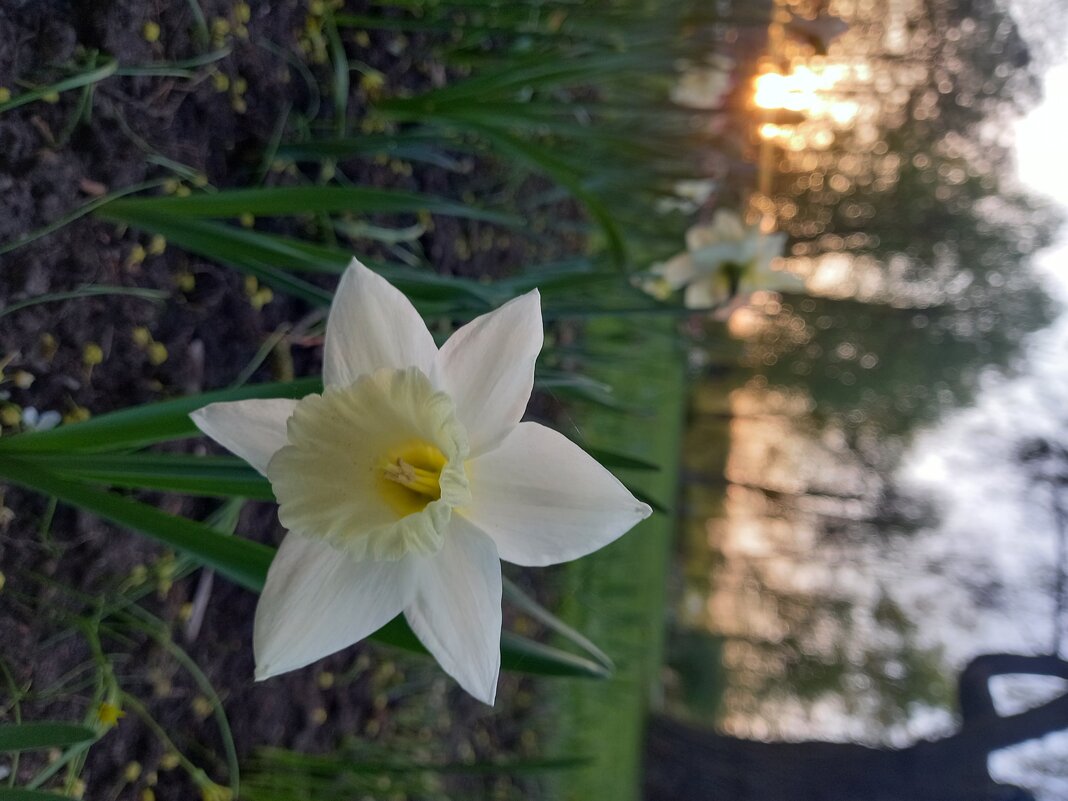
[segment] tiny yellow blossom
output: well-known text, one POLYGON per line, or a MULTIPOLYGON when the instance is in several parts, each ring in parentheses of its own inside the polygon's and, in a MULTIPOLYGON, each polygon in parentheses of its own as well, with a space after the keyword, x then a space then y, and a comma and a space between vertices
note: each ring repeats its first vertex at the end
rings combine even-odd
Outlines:
POLYGON ((242 95, 248 90, 248 83, 245 78, 238 76, 233 80, 232 85, 233 92, 237 95, 242 95))
POLYGON ((273 300, 273 292, 269 287, 264 287, 257 291, 250 299, 250 304, 254 309, 258 311, 273 300))
POLYGON ((201 795, 202 801, 232 801, 233 797, 233 793, 230 789, 217 784, 213 782, 208 781, 200 785, 201 795))
POLYGON ((370 47, 370 37, 367 31, 361 30, 356 32, 355 37, 355 41, 358 46, 365 48, 370 47))
POLYGON ((147 255, 159 255, 165 252, 167 244, 166 238, 161 235, 157 234, 151 237, 147 250, 147 255))
POLYGON ((45 102, 51 104, 55 104, 59 102, 60 97, 59 93, 55 91, 51 91, 43 95, 41 99, 45 102))
POLYGON ((68 797, 76 799, 80 799, 84 797, 85 792, 87 788, 86 782, 82 779, 75 779, 72 783, 69 792, 68 797))
POLYGON ((188 197, 191 193, 191 189, 183 184, 179 184, 175 190, 175 195, 179 197, 188 197))
POLYGON ((231 24, 226 18, 218 17, 213 19, 211 25, 211 32, 213 37, 218 38, 224 37, 231 32, 231 24))
POLYGON ((234 111, 238 114, 242 114, 246 113, 248 107, 246 102, 243 97, 237 96, 231 97, 231 105, 234 111))
POLYGON ((145 248, 139 244, 135 244, 128 255, 124 265, 128 268, 142 264, 147 254, 145 248))
POLYGON ((125 781, 129 783, 135 782, 140 778, 142 771, 142 767, 140 763, 136 761, 131 761, 124 767, 123 776, 125 781))
POLYGON ((151 334, 148 328, 144 326, 136 326, 131 333, 131 338, 135 345, 141 348, 143 348, 153 341, 151 334))
POLYGON ((246 2, 238 2, 233 9, 235 19, 241 23, 248 23, 251 19, 251 8, 246 2))
POLYGON ((251 213, 245 212, 240 215, 238 219, 243 228, 252 228, 255 223, 255 217, 251 213))
POLYGON ((228 91, 230 87, 230 79, 224 72, 215 72, 212 76, 212 84, 214 89, 220 93, 228 91))
POLYGON ((328 714, 325 708, 321 707, 317 707, 312 712, 310 717, 311 721, 314 725, 321 725, 326 722, 328 718, 328 714))
POLYGON ((150 43, 155 43, 159 41, 161 32, 159 24, 153 21, 147 21, 142 28, 142 35, 145 40, 150 43))
POLYGON ((49 333, 43 333, 39 340, 39 345, 42 358, 50 362, 53 358, 58 348, 58 343, 55 337, 49 333))
POLYGON ((12 404, 8 404, 0 408, 0 424, 11 427, 18 426, 22 419, 22 413, 20 408, 12 404))
POLYGON ((3 573, 4 572, 0 571, 0 591, 2 591, 4 586, 6 582, 6 578, 3 573))
POLYGON ((192 179, 191 183, 198 188, 202 188, 207 187, 209 183, 208 176, 203 173, 197 173, 192 179))
POLYGON ((84 364, 89 367, 93 367, 100 364, 104 359, 104 354, 100 345, 96 343, 90 342, 84 346, 82 358, 84 364))
POLYGON ((188 293, 194 291, 196 284, 196 280, 194 275, 187 271, 179 272, 175 277, 175 281, 178 288, 183 292, 188 293))
POLYGON ((75 405, 71 411, 64 415, 64 422, 69 423, 83 422, 91 417, 91 412, 84 407, 75 405))
POLYGON ((12 378, 14 385, 21 389, 28 389, 35 382, 35 377, 27 371, 23 370, 20 370, 15 372, 12 378))
POLYGON ((8 88, 4 87, 0 87, 0 103, 5 103, 9 101, 12 96, 11 92, 8 88))
POLYGON ((164 754, 160 759, 159 766, 161 770, 168 771, 172 770, 178 767, 180 763, 180 758, 178 754, 172 751, 171 751, 164 754))
POLYGON ((244 289, 247 296, 251 298, 259 289, 259 282, 255 275, 247 275, 244 279, 244 289))
POLYGON ((328 689, 334 686, 335 681, 335 677, 333 673, 328 671, 323 671, 318 674, 317 679, 318 686, 322 689, 328 689))
POLYGON ((163 193, 168 195, 176 193, 180 183, 174 179, 166 179, 161 186, 163 193))
POLYGON ((149 362, 154 366, 158 366, 164 363, 168 357, 168 352, 166 348, 162 343, 157 342, 153 342, 148 345, 146 350, 149 362))
POLYGON ((125 717, 125 712, 118 706, 109 702, 102 702, 98 707, 96 711, 96 717, 98 722, 102 725, 108 728, 116 726, 120 718, 125 717))
POLYGON ((196 717, 202 720, 212 714, 213 706, 211 702, 203 695, 196 695, 191 702, 191 707, 196 717))
POLYGON ((148 788, 144 788, 141 792, 139 797, 140 801, 155 801, 155 795, 152 789, 148 788))

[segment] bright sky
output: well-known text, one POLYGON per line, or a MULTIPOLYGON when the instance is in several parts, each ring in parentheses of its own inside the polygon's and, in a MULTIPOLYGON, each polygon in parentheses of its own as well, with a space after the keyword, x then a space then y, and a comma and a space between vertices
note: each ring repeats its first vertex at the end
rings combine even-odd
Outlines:
MULTIPOLYGON (((1054 200, 1068 212, 1068 149, 1065 141, 1068 136, 1068 63, 1048 70, 1044 82, 1044 98, 1042 104, 1017 124, 1017 155, 1020 178, 1028 186, 1054 200)), ((1068 232, 1062 231, 1058 242, 1038 257, 1038 265, 1057 279, 1055 289, 1061 289, 1061 297, 1068 297, 1068 232)))
POLYGON ((1017 125, 1019 171, 1023 182, 1068 206, 1068 155, 1065 148, 1066 128, 1068 121, 1068 65, 1061 65, 1050 69, 1045 78, 1045 90, 1042 104, 1017 125))

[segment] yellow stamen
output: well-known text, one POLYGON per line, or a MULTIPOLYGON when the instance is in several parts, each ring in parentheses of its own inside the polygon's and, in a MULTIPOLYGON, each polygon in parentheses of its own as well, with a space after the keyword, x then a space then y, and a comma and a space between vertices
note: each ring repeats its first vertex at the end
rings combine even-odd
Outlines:
POLYGON ((417 493, 435 499, 440 498, 439 472, 415 467, 398 457, 394 463, 386 465, 383 469, 383 476, 417 493))
POLYGON ((401 517, 420 511, 429 503, 441 497, 440 475, 448 460, 439 449, 425 442, 415 442, 389 452, 379 466, 381 480, 379 486, 383 497, 401 517))

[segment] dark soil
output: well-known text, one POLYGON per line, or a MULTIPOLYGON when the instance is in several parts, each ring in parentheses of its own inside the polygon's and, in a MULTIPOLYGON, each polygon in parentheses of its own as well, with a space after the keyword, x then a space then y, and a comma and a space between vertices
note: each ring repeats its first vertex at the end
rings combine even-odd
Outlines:
MULTIPOLYGON (((96 602, 151 587, 139 604, 167 623, 167 629, 221 694, 241 759, 264 745, 323 752, 352 737, 394 757, 468 761, 537 750, 530 728, 538 723, 530 680, 503 675, 498 705, 492 710, 465 696, 431 661, 362 644, 301 671, 260 684, 252 683, 251 629, 256 596, 198 572, 172 583, 159 579, 161 547, 63 505, 54 510, 39 496, 8 488, 0 540, 0 658, 17 686, 30 689, 22 717, 80 720, 93 690, 69 681, 66 691, 50 697, 47 691, 92 665, 91 649, 72 621, 91 616, 96 602), (199 627, 187 623, 191 603, 205 613, 199 627)), ((89 216, 0 256, 0 308, 34 296, 94 283, 166 290, 170 299, 160 304, 133 297, 94 297, 37 305, 0 317, 0 358, 4 358, 5 436, 21 406, 58 411, 70 418, 229 385, 282 323, 302 320, 313 310, 280 294, 260 309, 251 303, 243 275, 172 249, 138 260, 135 248, 149 248, 150 238, 89 216), (104 360, 91 368, 83 359, 87 344, 100 345, 104 360), (166 359, 138 338, 140 328, 166 348, 166 359)), ((330 69, 299 49, 309 6, 295 0, 253 3, 247 38, 226 36, 233 53, 214 65, 232 88, 221 92, 209 68, 192 78, 113 77, 95 86, 90 115, 79 117, 82 91, 64 92, 56 102, 35 102, 0 115, 0 248, 104 193, 172 175, 160 157, 182 163, 217 187, 254 184, 265 147, 286 108, 307 110, 315 94, 292 66, 263 43, 305 62, 321 86, 328 86, 330 69), (231 89, 247 81, 240 106, 231 89)), ((15 93, 68 75, 66 68, 106 54, 125 66, 186 59, 197 53, 191 4, 185 0, 79 2, 0 0, 0 85, 15 93), (159 41, 147 42, 144 25, 159 24, 159 41)), ((102 644, 124 689, 138 697, 180 750, 222 784, 226 779, 222 740, 192 675, 160 643, 112 618, 102 644)), ((149 786, 160 801, 194 797, 196 790, 183 771, 160 762, 168 747, 129 707, 126 716, 90 751, 83 774, 87 799, 140 798, 149 786), (129 783, 121 777, 130 762, 140 763, 140 776, 129 783)), ((499 235, 479 250, 466 244, 486 240, 485 226, 438 218, 421 243, 429 259, 443 272, 496 275, 538 255, 534 241, 499 235)), ((350 55, 385 74, 388 87, 416 89, 447 77, 431 56, 431 43, 371 31, 366 37, 347 31, 344 39, 350 55)), ((339 165, 354 184, 405 188, 458 197, 456 181, 475 193, 492 189, 498 177, 478 170, 467 176, 367 162, 339 165)), ((251 378, 256 381, 318 372, 320 353, 315 339, 290 338, 251 378)), ((237 527, 242 535, 276 544, 283 534, 271 505, 250 504, 237 527)), ((511 797, 526 787, 504 776, 452 781, 458 797, 511 797)), ((175 497, 151 497, 167 511, 202 519, 217 502, 175 497)), ((230 2, 199 0, 205 18, 240 25, 230 2)), ((354 72, 348 115, 357 120, 367 100, 354 72)), ((301 180, 300 174, 270 171, 268 183, 301 180)), ((18 774, 25 779, 42 761, 25 757, 18 774)), ((329 93, 324 91, 320 119, 330 119, 329 93)), ((4 701, 0 722, 12 720, 13 708, 4 701)))

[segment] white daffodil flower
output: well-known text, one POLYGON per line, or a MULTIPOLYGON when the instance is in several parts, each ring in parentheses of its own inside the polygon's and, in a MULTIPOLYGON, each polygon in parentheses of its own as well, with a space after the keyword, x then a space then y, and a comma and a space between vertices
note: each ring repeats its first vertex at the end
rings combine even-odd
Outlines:
POLYGON ((670 99, 678 105, 701 110, 713 110, 720 109, 732 85, 733 60, 723 56, 713 56, 701 64, 684 63, 684 68, 670 92, 670 99))
POLYGON ((400 291, 355 260, 343 276, 329 314, 324 347, 324 391, 298 400, 252 400, 212 404, 191 415, 200 429, 268 477, 279 504, 279 519, 288 532, 271 565, 256 613, 254 643, 258 680, 304 666, 366 637, 403 611, 416 636, 465 690, 489 705, 494 700, 500 663, 502 560, 540 567, 581 557, 616 539, 652 511, 597 462, 563 436, 534 422, 520 422, 533 386, 534 364, 544 341, 539 295, 536 289, 461 327, 439 350, 417 311, 400 291))
POLYGON ((786 239, 783 233, 766 234, 756 225, 746 226, 738 215, 731 210, 719 209, 710 223, 691 227, 686 235, 687 250, 651 269, 652 279, 646 282, 646 289, 661 298, 684 287, 684 303, 689 308, 702 309, 716 306, 727 301, 740 290, 801 291, 804 283, 794 274, 784 270, 775 270, 773 264, 782 254, 786 239))

